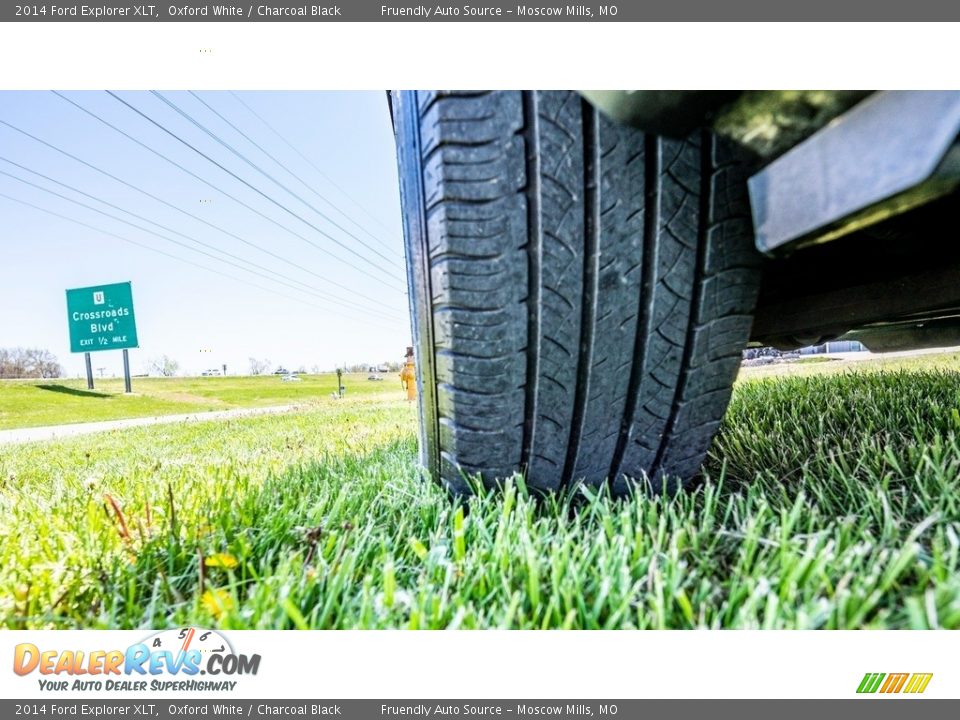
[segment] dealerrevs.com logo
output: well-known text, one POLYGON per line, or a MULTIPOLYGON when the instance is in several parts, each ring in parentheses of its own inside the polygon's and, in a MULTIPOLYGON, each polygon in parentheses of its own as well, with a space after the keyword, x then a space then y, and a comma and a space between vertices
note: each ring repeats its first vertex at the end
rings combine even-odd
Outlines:
POLYGON ((888 694, 920 694, 924 692, 933 677, 932 673, 868 673, 864 675, 857 689, 857 694, 871 694, 875 693, 888 694))
POLYGON ((259 654, 248 655, 236 653, 228 640, 220 633, 200 628, 190 627, 160 632, 122 650, 81 650, 40 648, 32 643, 17 644, 14 654, 14 672, 21 677, 36 674, 40 689, 46 691, 116 691, 123 692, 164 691, 233 691, 238 683, 233 677, 257 674, 261 659, 259 654))

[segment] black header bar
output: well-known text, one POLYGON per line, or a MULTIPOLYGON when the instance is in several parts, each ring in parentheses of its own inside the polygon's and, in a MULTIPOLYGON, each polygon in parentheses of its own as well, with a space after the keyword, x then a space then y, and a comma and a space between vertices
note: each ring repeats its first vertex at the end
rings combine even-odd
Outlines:
MULTIPOLYGON (((960 21, 960 3, 944 3, 940 0, 916 0, 906 3, 889 0, 809 0, 773 3, 768 0, 615 0, 608 2, 565 3, 552 0, 480 0, 465 2, 413 2, 402 0, 312 0, 305 2, 294 0, 266 0, 259 2, 208 2, 204 0, 182 0, 172 3, 145 2, 140 4, 126 0, 93 0, 86 2, 62 1, 56 2, 3 2, 0 6, 0 22, 358 22, 597 22, 766 21, 773 22, 824 21, 863 22, 960 21)), ((869 25, 851 26, 851 33, 870 32, 869 25)), ((811 48, 816 46, 815 30, 811 29, 811 48)))

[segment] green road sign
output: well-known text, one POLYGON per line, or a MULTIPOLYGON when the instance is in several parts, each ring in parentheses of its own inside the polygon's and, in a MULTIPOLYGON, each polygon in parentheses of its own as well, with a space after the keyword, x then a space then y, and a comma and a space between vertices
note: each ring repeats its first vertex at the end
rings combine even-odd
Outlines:
POLYGON ((71 352, 87 352, 138 347, 133 304, 131 282, 66 290, 71 352))

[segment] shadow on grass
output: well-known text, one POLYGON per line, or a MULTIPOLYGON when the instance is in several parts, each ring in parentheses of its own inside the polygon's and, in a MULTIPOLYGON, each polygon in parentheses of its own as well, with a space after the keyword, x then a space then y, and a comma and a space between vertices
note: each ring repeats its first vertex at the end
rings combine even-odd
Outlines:
POLYGON ((86 397, 103 399, 110 398, 110 394, 74 388, 57 384, 43 384, 35 386, 39 389, 81 397, 86 397))

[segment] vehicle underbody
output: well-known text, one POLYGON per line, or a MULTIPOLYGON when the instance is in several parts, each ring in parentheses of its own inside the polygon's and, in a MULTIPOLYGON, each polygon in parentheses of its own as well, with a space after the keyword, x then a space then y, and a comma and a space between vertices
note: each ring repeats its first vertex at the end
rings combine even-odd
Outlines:
POLYGON ((960 142, 960 98, 957 93, 834 91, 758 91, 738 93, 706 92, 586 92, 586 97, 619 120, 648 129, 677 128, 680 133, 704 123, 754 154, 756 167, 750 186, 758 248, 767 255, 750 343, 789 349, 839 338, 856 339, 875 352, 960 345, 960 246, 951 238, 960 206, 960 142), (855 187, 846 207, 839 208, 835 196, 855 187), (765 227, 768 218, 776 218, 774 227, 765 227))

